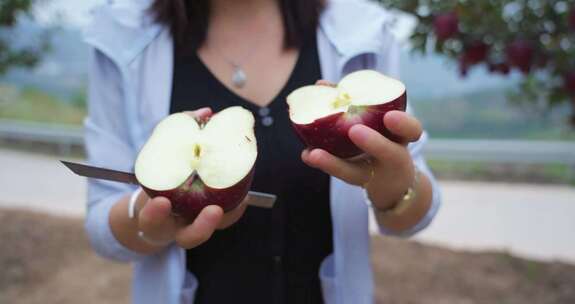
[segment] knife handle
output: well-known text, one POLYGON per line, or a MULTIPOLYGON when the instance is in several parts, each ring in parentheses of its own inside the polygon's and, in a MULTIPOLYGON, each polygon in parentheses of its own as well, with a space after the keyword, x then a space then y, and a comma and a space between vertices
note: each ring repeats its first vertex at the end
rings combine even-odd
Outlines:
POLYGON ((277 196, 272 194, 264 193, 253 191, 249 191, 247 196, 247 200, 246 204, 250 206, 269 209, 273 207, 275 203, 277 196))

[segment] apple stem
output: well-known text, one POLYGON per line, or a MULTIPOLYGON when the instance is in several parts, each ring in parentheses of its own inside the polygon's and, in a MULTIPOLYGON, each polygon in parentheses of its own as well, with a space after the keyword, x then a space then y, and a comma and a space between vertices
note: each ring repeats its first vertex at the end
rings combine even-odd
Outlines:
POLYGON ((183 188, 183 189, 187 191, 191 188, 193 183, 195 179, 196 174, 197 176, 196 170, 193 170, 189 177, 188 178, 185 182, 183 188))

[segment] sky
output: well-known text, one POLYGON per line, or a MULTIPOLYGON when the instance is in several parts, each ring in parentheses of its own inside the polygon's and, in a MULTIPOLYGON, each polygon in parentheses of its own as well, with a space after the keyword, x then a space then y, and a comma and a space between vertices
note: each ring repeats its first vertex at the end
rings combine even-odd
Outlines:
POLYGON ((37 5, 35 11, 35 15, 38 19, 40 21, 44 23, 52 23, 58 18, 64 18, 60 21, 67 25, 76 26, 84 26, 89 20, 89 13, 91 8, 99 4, 107 2, 104 0, 41 0, 37 5))

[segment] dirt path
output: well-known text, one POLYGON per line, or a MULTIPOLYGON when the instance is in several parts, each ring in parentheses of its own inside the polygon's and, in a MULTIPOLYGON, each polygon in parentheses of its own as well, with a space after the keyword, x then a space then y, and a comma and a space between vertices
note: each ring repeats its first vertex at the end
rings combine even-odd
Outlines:
MULTIPOLYGON (((376 280, 378 303, 406 304, 411 303, 433 304, 490 303, 522 304, 526 303, 549 304, 575 303, 575 266, 557 263, 540 263, 515 258, 505 254, 456 252, 406 241, 386 238, 374 238, 372 251, 376 280)), ((90 249, 84 235, 81 219, 55 217, 42 213, 35 213, 4 209, 0 209, 1 230, 0 269, 0 303, 27 304, 55 303, 62 304, 129 303, 130 269, 128 265, 109 262, 97 257, 90 249)))
POLYGON ((419 243, 390 239, 374 238, 372 252, 375 268, 378 303, 407 304, 545 304, 555 303, 568 304, 575 303, 575 266, 559 263, 544 263, 521 259, 502 253, 473 253, 462 251, 451 251, 439 247, 423 245, 419 243), (384 258, 376 259, 380 255, 384 258))
POLYGON ((128 293, 130 276, 130 267, 125 264, 116 264, 97 257, 90 248, 83 229, 82 221, 76 218, 54 217, 44 213, 37 213, 0 209, 0 222, 2 226, 0 233, 0 303, 26 304, 57 303, 63 304, 82 303, 90 304, 109 303, 128 303, 128 293))

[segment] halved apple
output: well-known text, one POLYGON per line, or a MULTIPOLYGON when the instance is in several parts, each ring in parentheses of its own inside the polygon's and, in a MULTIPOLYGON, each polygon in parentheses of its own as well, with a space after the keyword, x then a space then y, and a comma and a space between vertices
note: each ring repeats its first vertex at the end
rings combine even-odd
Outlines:
POLYGON ((205 206, 213 204, 221 206, 225 212, 236 207, 247 194, 251 185, 257 153, 257 146, 254 131, 254 118, 251 112, 238 106, 225 109, 211 116, 205 121, 199 121, 187 113, 178 113, 168 116, 158 124, 138 155, 135 165, 135 175, 145 191, 150 197, 163 196, 171 200, 173 212, 190 219, 194 219, 205 206))
POLYGON ((315 85, 305 86, 295 90, 287 98, 291 122, 300 139, 310 148, 321 148, 341 158, 348 158, 359 155, 363 152, 352 143, 348 136, 348 131, 354 124, 363 124, 372 128, 392 140, 396 139, 383 124, 383 116, 388 112, 394 110, 406 111, 406 90, 404 85, 399 81, 372 70, 362 70, 350 74, 344 77, 336 87, 321 85, 315 85))

